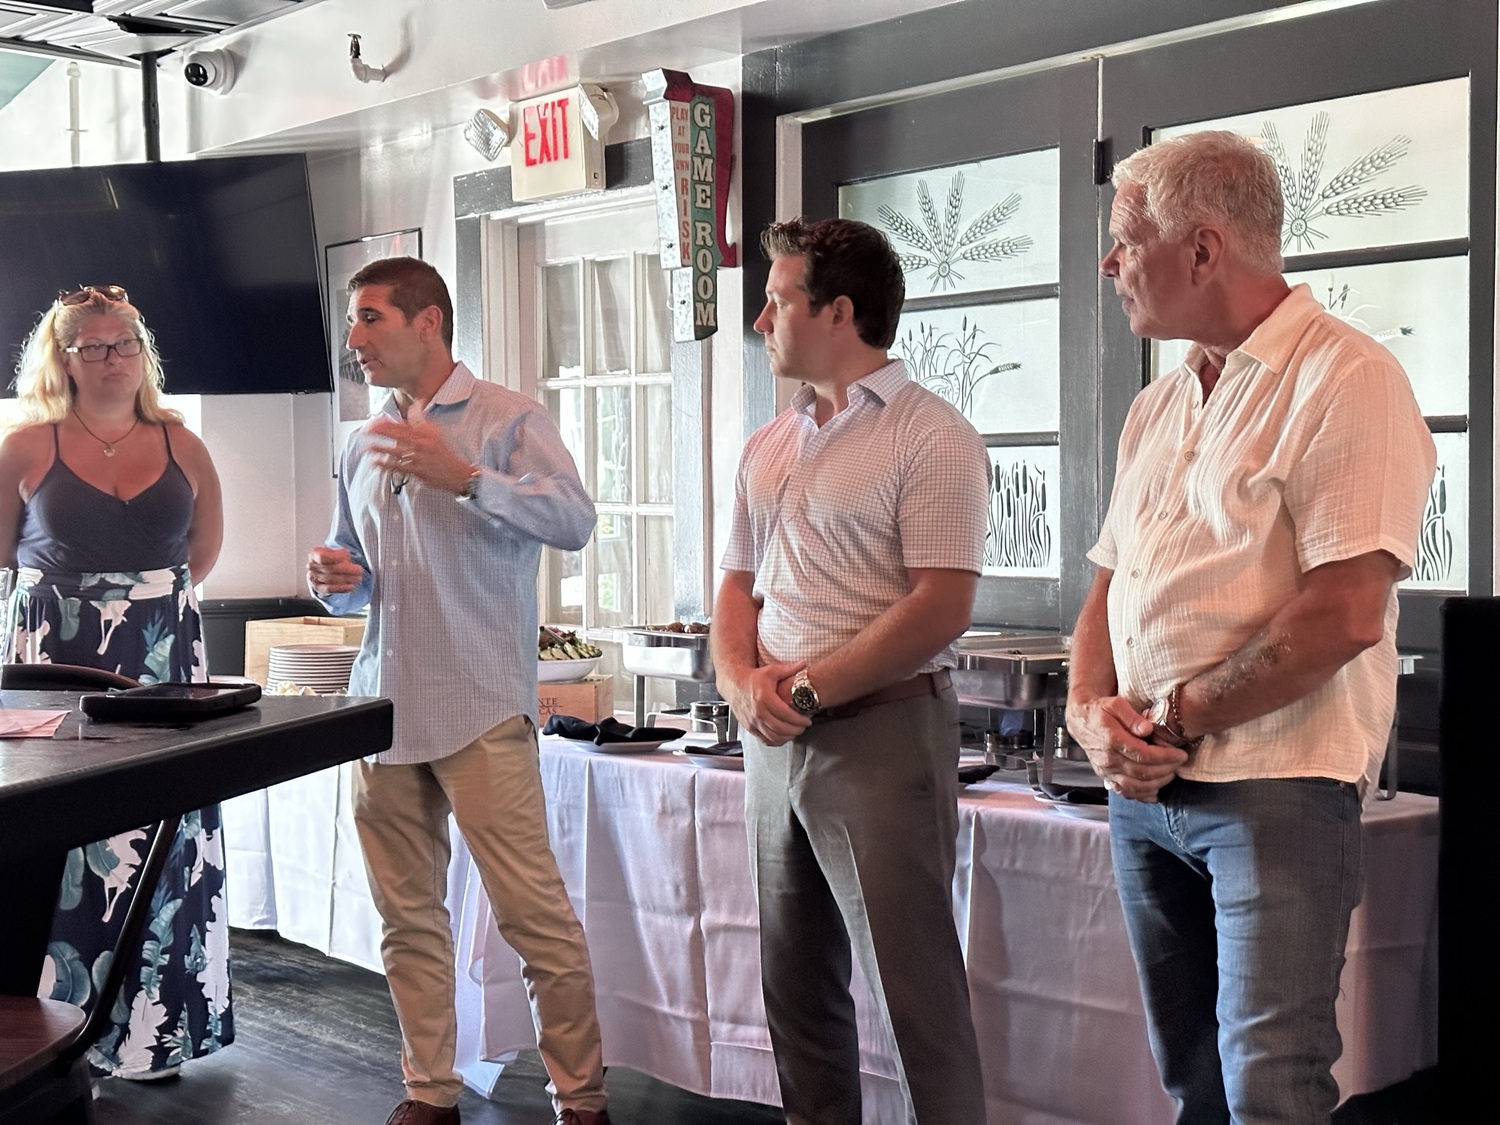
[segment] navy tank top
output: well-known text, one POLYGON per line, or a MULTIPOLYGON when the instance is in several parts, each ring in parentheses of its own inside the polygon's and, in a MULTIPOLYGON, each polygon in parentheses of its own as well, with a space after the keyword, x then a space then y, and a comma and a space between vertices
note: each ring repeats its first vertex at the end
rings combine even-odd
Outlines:
POLYGON ((173 456, 165 425, 163 431, 169 461, 161 476, 145 490, 126 502, 83 480, 63 462, 54 423, 54 462, 25 506, 16 551, 17 565, 43 570, 85 573, 145 571, 180 566, 188 561, 188 534, 195 510, 192 487, 173 456))

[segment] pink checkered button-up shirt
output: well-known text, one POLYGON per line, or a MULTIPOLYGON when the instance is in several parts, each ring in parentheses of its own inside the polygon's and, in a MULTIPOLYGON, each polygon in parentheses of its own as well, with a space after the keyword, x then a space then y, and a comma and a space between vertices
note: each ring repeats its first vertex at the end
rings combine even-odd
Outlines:
MULTIPOLYGON (((902 361, 894 360, 849 387, 847 407, 819 428, 814 419, 814 393, 804 385, 784 412, 753 434, 741 455, 730 541, 721 568, 754 573, 754 594, 761 602, 759 644, 762 661, 815 661, 845 644, 890 606, 909 593, 908 568, 981 571, 991 481, 990 461, 978 432, 953 406, 909 379, 902 361)), ((919 672, 955 666, 951 646, 923 665, 919 672)))

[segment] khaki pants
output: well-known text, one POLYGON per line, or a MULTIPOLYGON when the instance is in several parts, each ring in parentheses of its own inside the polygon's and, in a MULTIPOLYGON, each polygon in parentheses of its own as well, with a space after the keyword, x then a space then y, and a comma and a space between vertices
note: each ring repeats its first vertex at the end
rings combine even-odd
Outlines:
POLYGON ((452 811, 483 880, 501 935, 520 956, 542 1058, 551 1080, 548 1088, 557 1107, 597 1111, 605 1107, 601 1049, 588 950, 548 841, 535 728, 527 715, 508 719, 450 757, 416 765, 357 763, 354 781, 354 812, 374 901, 383 921, 381 951, 402 1035, 402 1067, 409 1097, 440 1106, 456 1105, 463 1084, 455 1069, 455 955, 445 898, 451 849, 446 817, 452 811))

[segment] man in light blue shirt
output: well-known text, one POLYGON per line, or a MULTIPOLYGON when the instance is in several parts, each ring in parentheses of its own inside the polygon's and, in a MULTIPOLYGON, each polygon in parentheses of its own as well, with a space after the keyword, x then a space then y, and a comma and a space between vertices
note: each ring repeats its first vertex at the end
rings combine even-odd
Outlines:
POLYGON ((354 811, 374 900, 383 920, 382 956, 403 1036, 402 1063, 407 1094, 386 1125, 458 1125, 461 1081, 455 1071, 454 948, 444 899, 450 850, 447 819, 451 810, 481 873, 501 934, 520 956, 560 1125, 608 1125, 591 970, 585 942, 548 842, 533 715, 537 706, 536 587, 541 548, 581 549, 594 529, 596 513, 552 419, 534 400, 477 378, 451 355, 452 305, 444 281, 431 266, 408 257, 373 262, 351 280, 349 344, 371 384, 393 390, 379 413, 351 436, 344 453, 330 543, 309 553, 308 585, 332 613, 350 613, 369 605, 369 624, 351 677, 350 694, 390 696, 396 707, 392 749, 355 767, 354 811))

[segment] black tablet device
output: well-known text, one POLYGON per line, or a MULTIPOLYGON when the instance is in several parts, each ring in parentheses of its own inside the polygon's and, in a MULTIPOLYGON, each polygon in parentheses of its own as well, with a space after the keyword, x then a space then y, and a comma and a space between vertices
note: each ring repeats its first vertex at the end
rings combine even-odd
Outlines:
POLYGON ((108 693, 88 694, 80 698, 80 709, 91 718, 100 721, 190 721, 212 717, 234 711, 256 702, 263 694, 258 684, 232 684, 167 682, 108 693))

